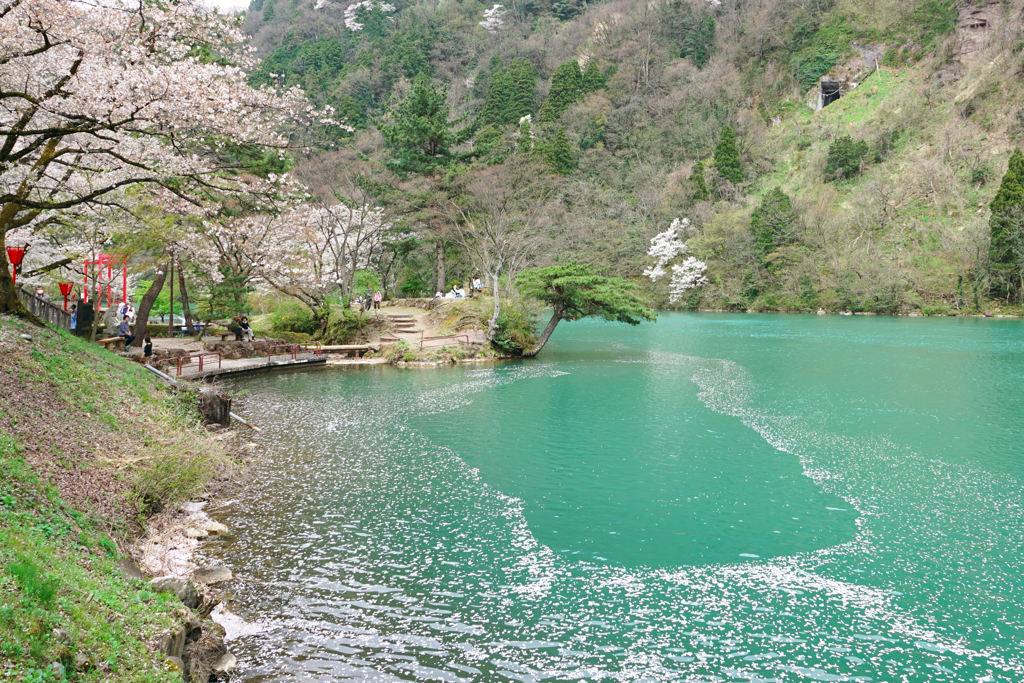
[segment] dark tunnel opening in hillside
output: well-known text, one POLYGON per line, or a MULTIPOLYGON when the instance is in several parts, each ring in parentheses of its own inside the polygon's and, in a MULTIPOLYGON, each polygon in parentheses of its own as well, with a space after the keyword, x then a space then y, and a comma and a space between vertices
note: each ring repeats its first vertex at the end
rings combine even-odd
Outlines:
POLYGON ((822 107, 825 107, 841 98, 842 94, 840 89, 841 85, 840 82, 832 81, 821 81, 822 107))

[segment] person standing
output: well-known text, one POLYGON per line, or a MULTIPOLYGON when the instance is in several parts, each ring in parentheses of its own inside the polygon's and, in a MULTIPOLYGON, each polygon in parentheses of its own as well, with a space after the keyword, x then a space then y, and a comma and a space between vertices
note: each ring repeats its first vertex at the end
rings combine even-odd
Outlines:
POLYGON ((152 342, 150 337, 146 336, 144 340, 143 355, 143 359, 144 365, 152 365, 153 347, 152 342))
POLYGON ((363 297, 364 303, 364 310, 369 311, 371 307, 372 303, 373 291, 368 287, 365 292, 363 297))
POLYGON ((71 314, 69 330, 75 331, 77 326, 77 305, 73 304, 71 307, 71 314))
POLYGON ((119 325, 119 334, 124 340, 126 351, 130 349, 130 345, 134 341, 135 337, 131 331, 128 317, 126 314, 119 325))
POLYGON ((382 292, 378 290, 378 291, 374 292, 372 299, 373 303, 373 310, 379 310, 381 306, 382 296, 382 292))

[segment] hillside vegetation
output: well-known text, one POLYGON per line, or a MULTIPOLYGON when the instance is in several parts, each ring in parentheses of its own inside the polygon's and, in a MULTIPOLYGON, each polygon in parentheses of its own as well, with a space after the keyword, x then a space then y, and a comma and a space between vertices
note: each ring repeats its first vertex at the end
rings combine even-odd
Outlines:
POLYGON ((42 329, 4 315, 0 319, 0 665, 0 679, 13 681, 108 680, 149 682, 182 680, 181 671, 164 670, 164 656, 152 647, 156 637, 176 624, 183 606, 173 594, 156 594, 146 583, 127 580, 118 562, 126 543, 154 511, 195 494, 223 458, 223 448, 210 440, 199 426, 195 400, 187 394, 173 395, 144 368, 66 333, 42 329))
MULTIPOLYGON (((539 164, 551 179, 545 194, 541 238, 527 266, 572 261, 591 262, 606 273, 641 281, 649 240, 679 216, 690 219, 685 233, 692 254, 708 263, 708 283, 683 302, 686 307, 744 310, 858 310, 881 312, 942 312, 1016 304, 1021 287, 1013 285, 1013 268, 994 269, 989 260, 989 206, 1023 130, 1021 2, 973 4, 943 0, 711 0, 615 1, 589 4, 576 0, 520 0, 501 7, 464 2, 337 3, 326 0, 253 0, 244 21, 246 30, 264 62, 252 82, 300 85, 316 104, 330 104, 357 128, 335 142, 347 151, 331 158, 375 165, 382 202, 405 203, 405 227, 417 235, 396 253, 396 289, 426 293, 470 273, 475 266, 446 232, 443 207, 468 195, 485 196, 489 170, 498 165, 501 179, 524 165, 539 164), (387 130, 418 78, 435 83, 451 109, 450 153, 431 168, 403 164, 402 141, 387 130), (821 76, 844 82, 844 96, 818 112, 812 108, 821 76), (732 152, 720 150, 723 130, 736 137, 732 152)), ((648 283, 655 302, 667 305, 667 288, 648 283)), ((318 164, 316 152, 296 160, 300 167, 318 164)))

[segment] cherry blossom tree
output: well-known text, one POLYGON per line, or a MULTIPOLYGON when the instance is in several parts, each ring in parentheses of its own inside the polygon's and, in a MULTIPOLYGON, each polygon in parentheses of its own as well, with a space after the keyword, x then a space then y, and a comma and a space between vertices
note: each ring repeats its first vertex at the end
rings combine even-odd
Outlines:
POLYGON ((287 133, 296 122, 333 125, 329 116, 313 110, 298 89, 281 92, 268 88, 254 89, 247 84, 247 71, 256 64, 241 46, 243 37, 235 22, 204 8, 201 0, 178 0, 172 3, 143 0, 0 0, 0 156, 0 312, 24 313, 11 281, 4 248, 6 235, 14 229, 39 226, 58 213, 84 206, 116 206, 118 190, 142 183, 157 187, 168 201, 178 200, 188 210, 200 212, 205 208, 201 197, 240 191, 231 170, 236 165, 228 151, 242 144, 283 149, 288 146, 287 133))
MULTIPOLYGON (((668 229, 651 239, 651 246, 648 251, 648 255, 657 259, 655 265, 645 270, 643 274, 655 283, 666 274, 666 266, 678 257, 687 254, 688 246, 680 234, 689 226, 689 220, 676 218, 668 229)), ((705 274, 707 269, 706 263, 688 255, 682 262, 671 266, 672 275, 669 294, 670 302, 675 303, 683 299, 687 291, 708 284, 705 274)))

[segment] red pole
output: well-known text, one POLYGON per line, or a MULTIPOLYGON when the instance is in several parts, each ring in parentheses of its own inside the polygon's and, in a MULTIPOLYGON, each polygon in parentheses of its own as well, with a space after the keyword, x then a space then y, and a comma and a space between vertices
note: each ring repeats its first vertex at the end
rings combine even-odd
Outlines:
POLYGON ((127 270, 126 261, 125 259, 123 270, 123 302, 126 303, 127 301, 127 270))

